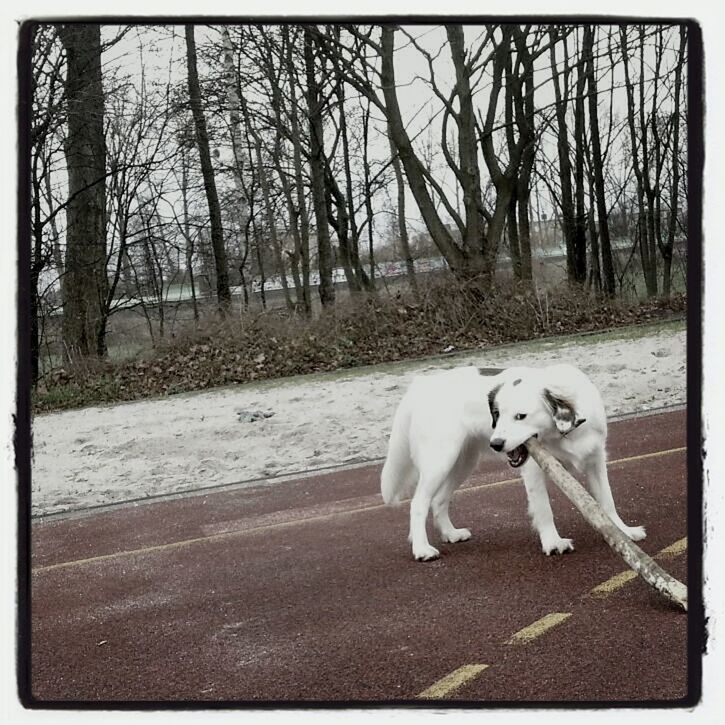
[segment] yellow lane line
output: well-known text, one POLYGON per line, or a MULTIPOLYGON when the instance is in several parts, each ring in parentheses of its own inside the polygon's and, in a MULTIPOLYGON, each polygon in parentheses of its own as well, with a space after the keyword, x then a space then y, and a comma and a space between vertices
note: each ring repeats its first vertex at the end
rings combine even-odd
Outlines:
POLYGON ((533 623, 513 634, 506 644, 525 644, 537 638, 556 626, 560 624, 570 617, 572 613, 559 613, 555 612, 546 615, 533 623))
POLYGON ((490 666, 486 664, 471 664, 460 667, 439 680, 429 687, 417 695, 417 698, 424 699, 442 699, 456 690, 460 689, 464 685, 476 677, 484 670, 490 666))
MULTIPOLYGON (((424 699, 442 699, 447 695, 471 681, 490 665, 471 664, 462 666, 436 682, 416 697, 424 699)), ((506 643, 512 645, 526 644, 539 637, 571 617, 572 613, 554 612, 547 615, 520 630, 512 635, 506 643)), ((636 573, 630 569, 618 574, 594 588, 589 594, 607 595, 620 588, 637 577, 636 573)), ((671 558, 684 553, 687 549, 687 538, 685 537, 662 549, 654 558, 671 558)))
POLYGON ((632 462, 636 461, 645 460, 660 457, 664 455, 685 452, 688 448, 685 446, 675 448, 627 457, 613 460, 608 462, 608 465, 612 465, 632 462))
MULTIPOLYGON (((615 575, 596 586, 589 593, 589 595, 602 598, 610 595, 623 587, 638 576, 633 570, 627 570, 615 575)), ((673 558, 683 553, 687 550, 687 536, 656 553, 654 558, 673 558)))
POLYGON ((660 551, 656 556, 659 558, 673 558, 683 553, 687 550, 687 537, 684 537, 660 551))
POLYGON ((607 596, 618 590, 631 581, 637 578, 638 574, 632 570, 627 570, 615 575, 593 588, 590 592, 591 596, 603 597, 607 596))
MULTIPOLYGON (((386 504, 374 504, 342 511, 313 515, 308 517, 272 523, 197 537, 156 545, 121 551, 43 566, 33 567, 32 573, 42 573, 74 566, 101 562, 119 558, 171 550, 205 542, 212 542, 265 530, 272 530, 331 519, 341 515, 348 515, 385 508, 386 504)), ((609 466, 678 453, 685 451, 686 447, 682 447, 608 461, 609 466)), ((484 483, 459 489, 456 494, 513 484, 522 480, 518 477, 494 482, 484 483)))

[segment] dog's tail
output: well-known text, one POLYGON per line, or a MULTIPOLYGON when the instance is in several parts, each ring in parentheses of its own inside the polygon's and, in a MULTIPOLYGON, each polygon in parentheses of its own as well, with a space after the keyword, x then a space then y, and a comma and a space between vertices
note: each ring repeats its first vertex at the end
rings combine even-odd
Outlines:
POLYGON ((381 474, 381 492, 384 502, 389 505, 398 503, 413 485, 414 481, 414 468, 410 456, 409 437, 410 414, 405 398, 398 408, 394 417, 388 448, 387 456, 381 474))

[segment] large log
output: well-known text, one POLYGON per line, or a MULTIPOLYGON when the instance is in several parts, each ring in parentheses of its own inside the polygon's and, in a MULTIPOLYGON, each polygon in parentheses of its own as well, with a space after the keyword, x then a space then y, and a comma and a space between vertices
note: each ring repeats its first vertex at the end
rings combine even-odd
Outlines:
POLYGON ((559 461, 537 440, 533 438, 527 441, 526 445, 531 456, 554 483, 571 501, 584 517, 604 538, 613 550, 618 553, 633 570, 660 593, 687 612, 687 587, 664 570, 646 553, 619 530, 595 500, 565 469, 559 461))

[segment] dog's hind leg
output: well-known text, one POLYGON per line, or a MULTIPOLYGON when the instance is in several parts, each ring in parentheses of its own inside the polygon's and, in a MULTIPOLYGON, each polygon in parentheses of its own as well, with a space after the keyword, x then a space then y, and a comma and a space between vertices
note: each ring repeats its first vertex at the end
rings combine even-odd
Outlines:
POLYGON ((560 536, 555 525, 544 474, 532 458, 524 464, 522 471, 528 502, 528 510, 532 523, 540 538, 542 550, 547 555, 554 553, 560 554, 574 549, 572 540, 560 536))
POLYGON ((591 493, 596 500, 615 525, 626 535, 635 542, 646 538, 646 532, 643 526, 629 526, 625 524, 617 513, 608 478, 605 455, 603 450, 598 450, 590 459, 585 462, 584 467, 591 493))
POLYGON ((426 530, 426 523, 428 512, 435 497, 439 497, 447 484, 449 478, 453 471, 457 458, 452 446, 449 450, 444 450, 432 448, 426 450, 417 465, 420 474, 418 483, 410 507, 410 528, 409 539, 415 559, 424 561, 438 557, 440 552, 429 543, 426 530))
POLYGON ((439 487, 444 484, 445 474, 432 476, 421 474, 418 484, 410 505, 410 525, 409 540, 412 546, 413 555, 415 559, 424 561, 437 558, 440 552, 429 543, 426 530, 426 521, 431 502, 439 487))

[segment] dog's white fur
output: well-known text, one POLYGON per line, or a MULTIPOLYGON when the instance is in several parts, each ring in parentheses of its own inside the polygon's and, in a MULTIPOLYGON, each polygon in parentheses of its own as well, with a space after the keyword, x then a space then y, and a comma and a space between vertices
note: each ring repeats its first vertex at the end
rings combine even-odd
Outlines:
MULTIPOLYGON (((440 552, 429 543, 426 530, 427 510, 432 509, 434 521, 444 542, 467 541, 471 536, 470 529, 453 527, 448 512, 452 494, 474 469, 481 454, 487 451, 492 440, 508 454, 534 435, 566 466, 586 475, 590 492, 616 525, 634 541, 645 538, 645 528, 627 526, 617 514, 607 475, 605 446, 607 431, 605 409, 599 392, 585 374, 573 366, 561 364, 542 368, 514 367, 495 375, 482 375, 477 367, 462 367, 415 378, 395 412, 386 461, 381 474, 381 490, 384 501, 390 505, 414 491, 410 507, 410 541, 415 560, 435 559, 440 552), (557 418, 551 399, 564 403, 577 421, 572 424, 557 418), (495 428, 492 415, 497 417, 495 428)), ((560 537, 554 522, 544 474, 532 458, 528 458, 521 468, 528 500, 528 510, 544 554, 563 553, 573 549, 572 539, 560 537)))

